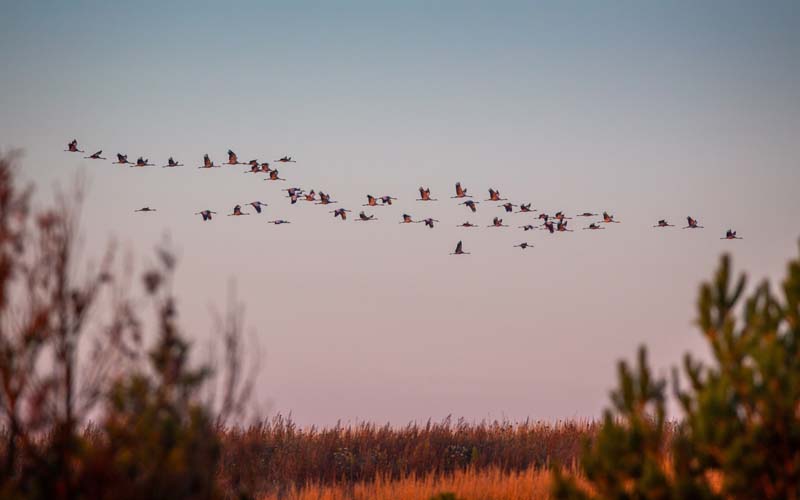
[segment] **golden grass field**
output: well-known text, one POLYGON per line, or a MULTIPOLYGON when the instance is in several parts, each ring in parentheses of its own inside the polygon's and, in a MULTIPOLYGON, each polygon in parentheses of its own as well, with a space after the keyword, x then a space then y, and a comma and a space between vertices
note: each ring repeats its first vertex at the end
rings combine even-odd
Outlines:
POLYGON ((600 425, 593 421, 526 422, 514 423, 499 421, 472 423, 447 419, 438 423, 412 424, 402 427, 382 426, 366 423, 336 426, 332 428, 299 428, 289 419, 279 416, 246 429, 237 428, 221 430, 223 444, 219 480, 227 492, 248 491, 263 499, 415 498, 426 499, 443 492, 451 492, 461 499, 496 499, 547 498, 550 481, 549 468, 555 463, 574 471, 583 439, 592 439, 600 425))
POLYGON ((311 484, 300 487, 294 487, 280 494, 274 493, 263 495, 260 500, 395 500, 399 499, 418 500, 427 500, 445 493, 452 493, 458 500, 525 500, 550 498, 551 474, 549 470, 532 467, 519 471, 504 471, 496 467, 483 470, 469 469, 461 470, 445 475, 438 475, 431 473, 421 476, 412 475, 396 480, 388 480, 380 477, 373 481, 363 481, 352 484, 337 484, 325 485, 311 484))

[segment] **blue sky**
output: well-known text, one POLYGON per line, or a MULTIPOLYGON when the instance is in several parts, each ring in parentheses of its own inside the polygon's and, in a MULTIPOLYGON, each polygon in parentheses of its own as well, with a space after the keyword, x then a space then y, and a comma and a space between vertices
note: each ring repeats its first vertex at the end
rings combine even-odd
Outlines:
MULTIPOLYGON (((796 194, 800 173, 800 5, 796 2, 730 2, 402 2, 241 2, 221 3, 3 2, 0 31, 0 148, 24 148, 23 175, 37 182, 41 202, 46 203, 54 183, 66 184, 81 170, 90 182, 84 220, 87 252, 97 255, 111 237, 146 263, 149 250, 168 234, 181 255, 180 290, 188 329, 201 341, 209 332, 207 310, 224 300, 227 283, 235 281, 265 358, 258 398, 308 424, 352 418, 404 421, 448 415, 551 418, 598 415, 614 379, 614 361, 646 342, 659 368, 678 363, 683 350, 703 351, 691 324, 695 291, 725 249, 756 278, 781 275, 785 260, 796 252, 800 198, 796 194), (468 219, 485 226, 500 210, 484 202, 475 217, 448 199, 457 180, 482 199, 490 186, 546 212, 610 211, 624 222, 607 231, 556 235, 480 229, 466 234, 454 225, 468 219), (288 206, 277 187, 231 170, 196 171, 205 152, 221 163, 229 147, 243 159, 272 160, 289 153, 299 162, 280 171, 293 184, 330 191, 342 205, 357 212, 367 193, 397 195, 396 207, 373 210, 382 221, 371 225, 337 224, 322 206, 288 206), (72 137, 88 150, 147 156, 160 165, 171 154, 185 163, 187 169, 145 171, 86 161, 62 151, 72 137), (259 198, 271 204, 266 215, 293 220, 292 226, 268 227, 261 218, 221 218, 205 225, 193 213, 207 207, 226 214, 234 204, 259 198), (689 214, 708 227, 702 232, 652 230, 651 225, 663 217, 680 226, 689 214), (434 231, 395 225, 402 212, 443 221, 434 231), (439 204, 424 207, 414 202, 419 185, 430 185, 439 204), (459 238, 474 252, 469 261, 446 258, 459 238), (738 230, 745 241, 719 241, 728 226, 738 230), (131 213, 145 204, 160 209, 146 218, 131 213), (537 246, 526 253, 510 247, 525 239, 537 246)), ((507 217, 513 226, 524 224, 522 216, 507 217)))

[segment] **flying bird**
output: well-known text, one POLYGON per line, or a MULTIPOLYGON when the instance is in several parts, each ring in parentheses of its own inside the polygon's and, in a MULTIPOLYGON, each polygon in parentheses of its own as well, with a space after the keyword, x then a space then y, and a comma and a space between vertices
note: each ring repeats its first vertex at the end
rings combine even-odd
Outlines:
POLYGON ((505 225, 502 224, 503 220, 495 216, 491 225, 486 227, 507 227, 509 226, 505 225))
POLYGON ((316 204, 325 205, 334 203, 338 203, 336 201, 332 201, 329 194, 323 193, 325 192, 320 191, 319 194, 320 201, 316 204))
POLYGON ((614 216, 609 214, 608 213, 604 211, 603 214, 603 221, 601 222, 608 223, 619 223, 619 221, 614 220, 614 216))
POLYGON ((549 231, 552 235, 555 231, 555 227, 552 221, 547 221, 543 224, 545 228, 545 229, 549 231))
POLYGON ((671 227, 674 227, 674 225, 668 223, 666 220, 662 219, 657 222, 657 225, 652 226, 655 228, 671 227))
POLYGON ((555 220, 561 221, 567 219, 571 219, 570 217, 566 217, 564 213, 561 210, 554 215, 555 220))
POLYGON ((687 216, 687 221, 688 225, 682 229, 692 228, 691 229, 699 228, 703 228, 703 226, 698 225, 698 221, 690 216, 687 216))
POLYGON ((589 223, 591 224, 587 227, 583 228, 585 230, 598 230, 605 229, 605 227, 598 226, 600 225, 596 223, 589 223))
POLYGON ((274 161, 285 163, 294 163, 297 162, 293 160, 292 157, 288 156, 286 156, 274 161))
POLYGON ((328 213, 334 213, 334 218, 336 217, 340 217, 343 221, 347 219, 347 212, 351 211, 343 208, 339 208, 328 213))
POLYGON ((535 245, 525 242, 524 242, 517 245, 514 245, 514 247, 518 247, 524 250, 525 249, 529 247, 533 247, 535 245))
POLYGON ((728 229, 724 238, 719 238, 722 239, 728 240, 737 239, 744 239, 740 237, 737 237, 737 232, 730 229, 728 229))
POLYGON ((534 212, 535 210, 536 209, 531 209, 531 203, 527 203, 529 204, 522 204, 519 206, 520 210, 516 213, 523 213, 534 212))
POLYGON ((275 219, 277 220, 266 221, 269 223, 276 225, 286 224, 290 224, 290 221, 285 220, 281 219, 275 219))
POLYGON ((312 202, 316 202, 316 193, 313 189, 307 193, 303 195, 303 200, 306 201, 312 202))
POLYGON ((562 220, 558 222, 556 229, 559 232, 572 232, 572 230, 567 228, 567 226, 568 222, 566 220, 562 220))
POLYGON ((215 215, 217 213, 209 210, 204 210, 195 214, 196 215, 201 215, 203 219, 203 221, 207 221, 212 220, 212 214, 215 215))
POLYGON ((377 205, 377 199, 373 196, 368 194, 367 197, 367 203, 362 205, 363 206, 368 206, 373 207, 377 205))
POLYGON ((402 224, 415 223, 419 221, 413 221, 411 215, 403 213, 402 218, 403 220, 399 223, 402 224))
POLYGON ((530 224, 528 225, 518 226, 518 227, 523 229, 524 231, 535 230, 535 226, 530 224))
POLYGON ((162 167, 165 168, 184 166, 181 164, 177 161, 172 158, 174 157, 169 157, 167 164, 162 167))
POLYGON ((584 212, 582 213, 577 215, 577 216, 582 217, 591 217, 596 216, 599 214, 588 212, 584 212))
POLYGON ((78 148, 78 143, 76 139, 73 139, 72 141, 68 143, 67 149, 63 150, 69 152, 80 152, 82 153, 86 151, 80 150, 78 148))
POLYGON ((392 205, 392 201, 397 199, 397 198, 389 196, 381 196, 379 199, 382 205, 392 205))
POLYGON ((495 190, 491 188, 487 191, 489 191, 489 199, 484 201, 506 201, 508 200, 504 198, 500 198, 500 194, 499 190, 495 190))
POLYGON ((265 203, 260 201, 255 201, 247 203, 250 205, 255 209, 258 214, 262 213, 262 207, 264 207, 269 206, 265 203))
POLYGON ((108 158, 101 157, 102 151, 103 150, 100 150, 87 157, 84 157, 84 159, 98 159, 105 160, 108 158))
POLYGON ((245 171, 244 173, 259 173, 264 172, 258 164, 256 163, 257 164, 252 164, 250 165, 250 169, 245 171))
POLYGON ((466 205, 474 214, 476 211, 476 205, 481 202, 479 202, 471 200, 467 200, 467 201, 460 203, 460 205, 466 205))
POLYGON ((359 212, 359 219, 356 220, 359 221, 369 221, 378 220, 373 216, 375 215, 366 215, 364 211, 359 212))
POLYGON ((417 199, 417 201, 437 201, 436 199, 432 199, 430 196, 430 188, 419 187, 419 191, 420 195, 420 199, 417 199))
POLYGON ((204 155, 203 165, 197 168, 218 168, 221 166, 219 165, 215 165, 211 159, 210 158, 208 154, 204 155))
POLYGON ((470 197, 472 196, 467 194, 467 189, 463 188, 462 187, 460 182, 456 182, 455 186, 456 196, 450 198, 459 198, 470 197))
POLYGON ((438 223, 439 221, 435 219, 431 218, 427 218, 422 220, 426 226, 430 228, 434 228, 434 224, 435 222, 438 223))
POLYGON ((228 161, 224 164, 230 165, 234 165, 245 164, 239 162, 236 153, 229 149, 227 152, 228 156, 228 161))
POLYGON ((269 176, 265 179, 263 180, 274 181, 285 181, 285 179, 279 177, 279 173, 277 169, 269 171, 269 176))
POLYGON ((462 227, 471 228, 478 227, 480 226, 470 223, 468 221, 458 225, 457 227, 462 227))
POLYGON ((123 155, 119 153, 116 154, 117 157, 117 161, 112 163, 115 164, 133 164, 127 160, 127 155, 123 155))
POLYGON ((154 164, 150 164, 148 159, 146 159, 140 156, 141 157, 137 158, 136 163, 130 166, 135 167, 155 166, 154 164))
POLYGON ((509 202, 499 206, 502 207, 503 207, 507 213, 509 213, 513 212, 513 207, 515 207, 518 205, 515 205, 509 202))
POLYGON ((144 207, 133 211, 136 212, 153 212, 157 210, 149 207, 144 207))
POLYGON ((468 255, 471 253, 467 252, 464 252, 463 249, 462 241, 459 241, 456 247, 454 252, 449 255, 468 255))
POLYGON ((245 213, 241 211, 241 205, 237 204, 233 209, 233 213, 227 215, 230 216, 236 216, 249 215, 249 213, 245 213))

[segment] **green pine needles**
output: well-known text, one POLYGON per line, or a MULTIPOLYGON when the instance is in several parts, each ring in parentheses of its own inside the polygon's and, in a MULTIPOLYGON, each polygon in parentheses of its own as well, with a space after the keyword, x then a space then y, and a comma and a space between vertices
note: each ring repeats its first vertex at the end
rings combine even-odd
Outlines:
POLYGON ((641 347, 635 368, 622 361, 619 366, 619 387, 612 393, 612 408, 605 412, 602 428, 594 440, 585 442, 580 465, 593 491, 580 488, 574 479, 555 468, 553 494, 560 499, 800 499, 800 257, 790 262, 779 294, 773 294, 767 281, 757 286, 749 296, 745 296, 746 278, 743 274, 734 279, 729 256, 723 256, 713 280, 700 288, 697 325, 708 342, 712 353, 712 362, 705 365, 686 353, 683 364, 683 388, 679 382, 679 371, 673 370, 672 385, 684 417, 673 429, 665 419, 666 381, 653 377, 647 362, 646 350, 641 347))

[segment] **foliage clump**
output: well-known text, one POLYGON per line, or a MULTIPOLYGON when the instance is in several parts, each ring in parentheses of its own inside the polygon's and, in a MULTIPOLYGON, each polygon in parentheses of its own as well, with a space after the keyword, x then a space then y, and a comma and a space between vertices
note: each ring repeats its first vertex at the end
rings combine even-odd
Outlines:
POLYGON ((175 499, 210 499, 242 494, 233 483, 224 496, 216 479, 221 453, 220 429, 228 416, 240 408, 249 391, 250 381, 241 379, 239 324, 231 315, 220 332, 225 345, 225 364, 220 372, 224 394, 219 405, 206 396, 217 384, 210 366, 192 367, 189 342, 179 329, 171 282, 176 260, 167 250, 159 250, 155 264, 142 275, 141 288, 132 285, 131 275, 116 270, 113 247, 100 262, 80 270, 77 248, 79 191, 75 198, 60 194, 53 208, 37 212, 31 209, 31 190, 16 187, 14 157, 0 155, 0 441, 0 499, 175 499), (155 321, 145 322, 141 310, 154 309, 155 321))
POLYGON ((711 364, 705 364, 686 353, 682 372, 689 387, 681 388, 677 369, 673 371, 673 388, 684 417, 671 434, 665 419, 666 381, 653 376, 647 362, 645 348, 640 349, 637 365, 633 368, 623 361, 619 366, 619 386, 612 394, 613 407, 605 412, 602 427, 595 439, 584 444, 580 465, 592 491, 577 486, 575 480, 555 470, 554 497, 562 499, 800 499, 800 258, 791 260, 779 294, 774 294, 766 280, 745 297, 746 276, 732 277, 730 257, 723 256, 713 280, 701 286, 697 306, 698 314, 697 325, 707 341, 712 355, 711 364))

